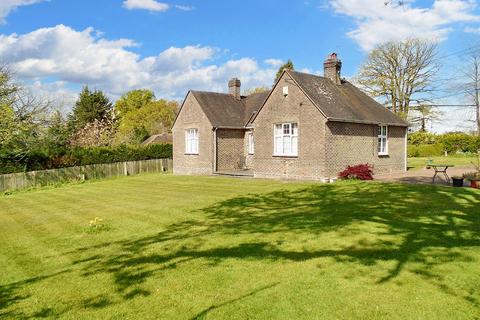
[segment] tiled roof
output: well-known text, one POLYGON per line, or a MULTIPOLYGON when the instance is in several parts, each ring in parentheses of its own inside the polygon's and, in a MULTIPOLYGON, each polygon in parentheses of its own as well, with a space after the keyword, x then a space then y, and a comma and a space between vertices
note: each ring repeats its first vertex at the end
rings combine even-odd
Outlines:
MULTIPOLYGON (((381 124, 400 126, 408 126, 408 123, 390 111, 347 81, 343 80, 339 86, 327 78, 310 74, 288 70, 286 71, 306 94, 329 121, 381 124)), ((230 94, 196 91, 191 91, 202 109, 214 127, 242 128, 250 125, 254 114, 258 113, 268 96, 270 92, 255 93, 237 100, 230 94)))
POLYGON ((347 81, 343 80, 341 85, 337 85, 329 79, 324 77, 288 70, 287 73, 292 77, 327 118, 331 121, 353 122, 383 124, 401 126, 408 126, 408 123, 390 111, 347 81))
POLYGON ((247 97, 243 97, 239 100, 235 99, 232 95, 228 94, 210 92, 192 91, 191 92, 214 127, 222 127, 243 128, 251 117, 254 112, 259 110, 269 92, 265 92, 252 94, 247 97))

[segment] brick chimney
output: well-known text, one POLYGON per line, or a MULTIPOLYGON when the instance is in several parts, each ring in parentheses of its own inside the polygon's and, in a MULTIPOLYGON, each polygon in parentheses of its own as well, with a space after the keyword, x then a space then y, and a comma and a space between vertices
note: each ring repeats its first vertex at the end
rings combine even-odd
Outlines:
POLYGON ((232 78, 228 83, 229 90, 229 94, 233 96, 235 99, 240 100, 241 98, 241 82, 240 80, 236 78, 232 78))
POLYGON ((336 53, 331 53, 324 62, 324 77, 328 78, 334 82, 335 84, 340 85, 341 83, 341 69, 342 63, 340 59, 339 60, 336 53))

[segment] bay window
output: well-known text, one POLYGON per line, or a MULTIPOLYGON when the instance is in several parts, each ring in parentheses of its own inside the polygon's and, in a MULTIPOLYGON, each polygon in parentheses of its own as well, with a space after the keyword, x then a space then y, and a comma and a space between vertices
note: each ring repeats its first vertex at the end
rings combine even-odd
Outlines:
POLYGON ((274 156, 298 156, 298 123, 281 123, 274 125, 274 156))

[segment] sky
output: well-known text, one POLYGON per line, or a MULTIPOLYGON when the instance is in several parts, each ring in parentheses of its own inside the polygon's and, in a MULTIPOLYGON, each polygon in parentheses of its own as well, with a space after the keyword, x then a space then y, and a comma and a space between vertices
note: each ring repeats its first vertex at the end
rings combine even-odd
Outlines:
MULTIPOLYGON (((271 85, 278 67, 289 58, 293 61, 297 70, 322 74, 324 60, 329 53, 337 52, 343 63, 342 76, 349 78, 355 75, 371 49, 385 41, 419 37, 437 42, 442 63, 446 68, 441 71, 443 77, 451 77, 465 59, 461 56, 480 40, 480 9, 476 1, 468 0, 405 1, 401 6, 396 2, 386 5, 384 0, 245 0, 239 1, 199 0, 0 0, 0 61, 9 65, 19 79, 35 92, 61 101, 66 110, 70 108, 83 85, 103 90, 113 99, 132 89, 145 88, 153 90, 158 98, 181 100, 189 89, 226 92, 228 78, 237 77, 241 79, 243 89, 271 85)), ((466 120, 473 119, 474 111, 466 108, 445 109, 442 119, 430 127, 435 131, 460 130, 468 127, 466 120)), ((461 95, 436 100, 441 103, 467 103, 461 95)), ((439 92, 437 97, 446 96, 439 92)))

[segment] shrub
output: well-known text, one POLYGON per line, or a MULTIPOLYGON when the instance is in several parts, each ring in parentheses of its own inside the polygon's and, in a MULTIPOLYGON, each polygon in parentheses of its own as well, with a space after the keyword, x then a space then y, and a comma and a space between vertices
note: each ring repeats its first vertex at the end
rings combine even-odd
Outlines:
POLYGON ((31 152, 23 157, 20 162, 13 154, 5 152, 0 152, 0 174, 7 173, 37 170, 52 169, 74 166, 95 164, 142 160, 166 158, 172 158, 172 144, 153 144, 148 146, 131 146, 123 145, 111 147, 80 147, 68 149, 59 148, 49 154, 49 151, 39 151, 31 152))
POLYGON ((415 132, 408 135, 408 143, 412 145, 427 145, 434 144, 438 141, 438 136, 435 134, 427 132, 423 132, 419 131, 420 132, 415 132))
POLYGON ((353 166, 347 166, 347 168, 343 171, 339 173, 339 178, 342 179, 350 179, 369 180, 373 180, 373 167, 371 166, 367 163, 368 164, 361 164, 353 166))
POLYGON ((145 160, 151 159, 168 158, 172 158, 172 145, 168 144, 155 144, 144 147, 142 146, 135 147, 123 145, 116 147, 101 147, 77 148, 69 150, 63 157, 69 161, 68 165, 80 165, 85 165, 117 162, 145 160))
POLYGON ((449 153, 455 153, 459 151, 464 152, 472 153, 476 152, 477 137, 463 133, 447 133, 439 137, 439 141, 444 145, 445 150, 449 153))
POLYGON ((408 157, 426 157, 439 156, 443 155, 444 151, 444 148, 442 144, 438 143, 434 144, 430 145, 431 144, 423 145, 408 145, 407 151, 408 157))

